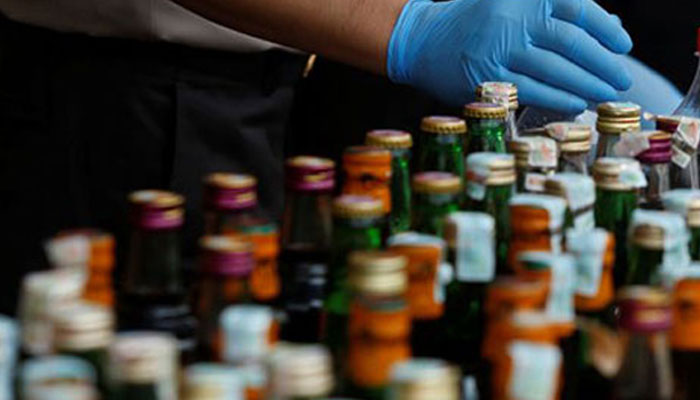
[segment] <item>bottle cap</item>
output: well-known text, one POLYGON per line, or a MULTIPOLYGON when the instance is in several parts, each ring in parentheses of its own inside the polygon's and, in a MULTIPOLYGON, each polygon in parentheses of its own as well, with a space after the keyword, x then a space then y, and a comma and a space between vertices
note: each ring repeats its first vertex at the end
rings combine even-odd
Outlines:
POLYGON ((257 305, 234 305, 224 309, 220 316, 220 324, 224 337, 223 359, 227 362, 238 364, 245 363, 249 361, 259 361, 266 357, 272 347, 270 341, 271 331, 274 321, 273 310, 269 307, 257 305))
POLYGON ((107 348, 111 342, 114 334, 114 314, 110 308, 86 302, 77 302, 57 309, 53 316, 54 328, 54 348, 59 351, 81 351, 107 348))
POLYGON ((636 209, 632 214, 629 231, 629 239, 631 243, 642 248, 650 250, 659 250, 674 249, 680 246, 685 246, 688 238, 684 219, 679 214, 664 211, 636 209))
POLYGON ((505 107, 499 104, 480 102, 476 102, 465 105, 463 112, 465 118, 472 119, 505 119, 507 115, 508 111, 505 107))
POLYGON ((199 363, 188 366, 184 373, 184 400, 245 400, 244 385, 240 374, 235 367, 229 366, 224 364, 208 363, 199 363))
POLYGON ((700 228, 700 190, 694 189, 675 189, 662 194, 662 200, 666 210, 677 213, 686 219, 687 226, 691 228, 700 228))
POLYGON ((656 129, 666 132, 670 133, 674 133, 677 129, 681 122, 682 116, 670 115, 668 116, 664 115, 656 115, 656 129))
POLYGON ((435 399, 448 400, 458 400, 460 396, 459 373, 457 369, 444 361, 438 359, 416 358, 393 365, 390 375, 390 390, 394 398, 404 400, 431 400, 435 399))
POLYGON ((217 172, 207 176, 204 181, 204 203, 206 208, 215 210, 226 211, 231 211, 244 210, 254 208, 257 204, 257 180, 254 176, 247 174, 241 174, 217 172))
POLYGON ((96 373, 92 365, 80 358, 69 356, 55 355, 57 356, 49 356, 33 358, 22 363, 20 367, 19 374, 23 392, 25 393, 32 388, 44 386, 48 384, 68 383, 81 383, 90 386, 96 383, 96 373))
POLYGON ((467 130, 465 121, 459 118, 448 116, 429 116, 422 119, 420 130, 425 133, 432 134, 466 134, 467 130))
POLYGON ((672 319, 673 323, 671 328, 670 337, 671 346, 674 350, 689 351, 696 351, 700 350, 700 319, 697 317, 700 312, 700 276, 691 276, 680 279, 675 285, 672 295, 672 319))
POLYGON ((595 183, 592 178, 584 174, 569 172, 558 173, 548 177, 545 182, 545 193, 551 195, 563 198, 572 212, 576 212, 591 207, 595 201, 595 183))
POLYGON ((509 144, 509 149, 515 156, 515 164, 518 169, 526 169, 531 167, 548 168, 556 168, 558 161, 558 151, 556 143, 553 139, 540 136, 524 136, 513 138, 509 144))
POLYGON ((368 132, 366 136, 366 143, 367 145, 380 147, 392 150, 397 149, 408 149, 412 147, 413 143, 411 134, 405 131, 384 129, 382 130, 373 130, 368 132))
POLYGON ((140 229, 149 230, 167 230, 181 227, 184 221, 184 197, 180 195, 170 192, 158 190, 144 190, 134 192, 129 195, 130 211, 130 217, 132 225, 140 229))
POLYGON ((492 318, 506 315, 515 310, 536 309, 543 307, 547 296, 547 285, 539 281, 529 281, 513 276, 503 276, 495 279, 487 288, 485 304, 484 308, 487 315, 492 318))
POLYGON ((384 209, 382 201, 369 196, 349 195, 342 195, 334 199, 333 204, 333 213, 335 217, 348 219, 357 218, 378 218, 384 216, 384 209))
POLYGON ((519 106, 518 101, 518 94, 517 87, 515 84, 508 82, 484 82, 477 86, 476 92, 476 96, 480 101, 490 103, 495 103, 508 106, 509 111, 513 111, 517 110, 519 106))
POLYGON ((118 334, 109 349, 108 355, 111 368, 112 378, 115 382, 120 382, 140 384, 149 384, 171 380, 175 378, 178 355, 176 339, 168 334, 142 331, 144 332, 131 332, 118 334))
POLYGON ((287 160, 285 164, 285 183, 288 190, 306 192, 328 192, 332 191, 335 185, 335 163, 328 159, 310 156, 297 156, 287 160))
POLYGON ((614 191, 630 191, 646 187, 647 183, 646 179, 637 160, 619 157, 603 157, 597 159, 593 166, 593 176, 597 187, 605 190, 614 191))
POLYGON ((612 134, 617 135, 623 132, 638 131, 641 129, 641 107, 636 104, 628 102, 607 102, 599 105, 597 109, 598 117, 596 127, 599 132, 605 134, 612 134))
POLYGON ((278 345, 271 355, 270 360, 270 378, 272 395, 278 398, 311 398, 328 396, 332 390, 334 384, 331 357, 327 349, 319 345, 278 345))
POLYGON ((254 267, 253 252, 253 244, 248 241, 227 236, 216 236, 212 235, 203 237, 200 241, 201 255, 201 270, 203 273, 216 275, 238 277, 245 277, 249 275, 254 267))
POLYGON ((358 292, 374 295, 383 295, 390 296, 403 294, 408 286, 406 269, 407 261, 406 257, 394 253, 383 251, 357 251, 350 254, 348 259, 349 269, 349 284, 352 289, 358 292))
POLYGON ((591 128, 589 125, 567 122, 555 122, 546 125, 545 130, 546 134, 559 142, 559 148, 561 153, 587 153, 591 147, 591 128))
POLYGON ((671 296, 663 289, 646 286, 628 286, 620 289, 618 296, 618 302, 620 309, 619 324, 621 328, 629 331, 649 333, 668 330, 671 326, 671 296))
POLYGON ((456 194, 460 192, 462 186, 460 178, 452 173, 431 171, 418 173, 412 178, 412 188, 414 192, 426 194, 456 194))
POLYGON ((509 185, 514 183, 516 179, 515 166, 515 157, 511 154, 507 154, 484 152, 477 152, 469 155, 466 159, 466 167, 467 171, 466 176, 467 181, 489 186, 509 185))
POLYGON ((671 134, 663 131, 648 131, 644 133, 648 134, 649 148, 636 156, 639 161, 645 164, 652 164, 669 163, 672 157, 671 134))

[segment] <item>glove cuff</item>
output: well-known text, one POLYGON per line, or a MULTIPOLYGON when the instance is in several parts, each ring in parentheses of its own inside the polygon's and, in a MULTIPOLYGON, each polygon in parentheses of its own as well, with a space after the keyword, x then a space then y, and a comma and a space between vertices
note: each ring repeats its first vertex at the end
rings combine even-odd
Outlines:
POLYGON ((424 0, 408 0, 404 6, 396 22, 387 47, 387 62, 386 69, 389 79, 397 83, 409 83, 410 79, 409 69, 411 56, 409 53, 409 45, 411 38, 412 29, 419 13, 428 1, 424 0))

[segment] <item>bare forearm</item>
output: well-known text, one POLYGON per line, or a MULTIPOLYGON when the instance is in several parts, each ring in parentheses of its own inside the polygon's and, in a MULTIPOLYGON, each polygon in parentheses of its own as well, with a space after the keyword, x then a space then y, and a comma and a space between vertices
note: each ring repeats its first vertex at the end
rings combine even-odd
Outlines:
POLYGON ((385 73, 387 45, 395 22, 406 0, 174 0, 178 3, 208 18, 233 29, 282 44, 313 52, 378 73, 385 73))

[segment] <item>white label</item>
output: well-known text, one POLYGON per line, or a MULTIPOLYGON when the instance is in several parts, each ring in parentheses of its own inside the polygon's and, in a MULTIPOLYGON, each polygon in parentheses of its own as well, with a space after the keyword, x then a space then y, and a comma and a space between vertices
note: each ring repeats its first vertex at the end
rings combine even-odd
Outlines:
POLYGON ((613 151, 616 156, 623 157, 634 157, 646 150, 650 148, 649 137, 651 133, 649 132, 629 132, 620 134, 620 139, 613 147, 613 151))
POLYGON ((452 281, 454 277, 453 268, 451 264, 444 262, 438 266, 437 275, 435 280, 434 293, 434 299, 436 302, 441 304, 444 303, 445 297, 445 287, 452 281))
POLYGON ((530 151, 528 155, 528 164, 533 167, 549 167, 553 168, 557 166, 557 143, 552 139, 541 137, 534 137, 529 141, 530 145, 530 151))
POLYGON ((548 300, 546 306, 546 312, 554 321, 565 322, 573 321, 574 317, 574 303, 573 294, 576 276, 575 266, 571 258, 571 262, 556 262, 551 265, 551 282, 548 300))
POLYGON ((520 400, 553 400, 557 390, 562 357, 559 348, 555 346, 522 341, 513 341, 507 349, 512 362, 512 369, 510 379, 508 383, 508 398, 520 400))
POLYGON ((672 150, 672 163, 678 166, 684 170, 690 163, 692 156, 685 152, 680 147, 673 143, 672 150))
POLYGON ((594 296, 599 290, 602 273, 602 262, 600 254, 587 254, 583 255, 579 255, 577 259, 577 266, 576 289, 577 294, 585 296, 594 296))
POLYGON ((696 150, 700 141, 700 120, 693 118, 682 118, 674 135, 679 135, 688 145, 696 150))
POLYGON ((625 185, 629 186, 633 188, 643 188, 647 186, 647 181, 645 176, 641 169, 637 168, 623 168, 620 172, 618 178, 621 183, 625 185))
POLYGON ((526 173, 524 185, 526 191, 531 192, 539 193, 544 192, 544 188, 546 177, 544 174, 534 173, 526 173))

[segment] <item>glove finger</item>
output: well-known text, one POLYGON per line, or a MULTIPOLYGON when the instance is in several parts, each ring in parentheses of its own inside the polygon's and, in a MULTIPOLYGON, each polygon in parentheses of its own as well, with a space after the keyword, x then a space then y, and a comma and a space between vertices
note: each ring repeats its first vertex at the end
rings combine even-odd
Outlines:
POLYGON ((579 28, 569 23, 558 20, 552 20, 545 29, 535 32, 532 36, 533 42, 536 46, 541 47, 559 54, 594 74, 618 90, 628 90, 632 83, 631 77, 617 55, 610 52, 594 39, 579 28))
POLYGON ((599 42, 612 51, 621 54, 628 53, 632 47, 632 41, 629 35, 622 26, 617 19, 610 14, 592 0, 552 0, 552 15, 557 18, 570 22, 582 28, 599 41, 599 42))
POLYGON ((507 71, 504 75, 503 80, 514 83, 518 88, 519 101, 526 105, 534 106, 548 109, 568 114, 578 114, 587 108, 587 103, 581 98, 575 95, 548 85, 524 75, 511 71, 507 71))

